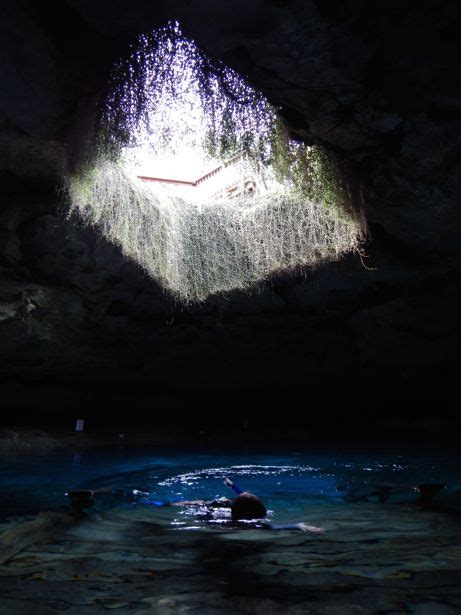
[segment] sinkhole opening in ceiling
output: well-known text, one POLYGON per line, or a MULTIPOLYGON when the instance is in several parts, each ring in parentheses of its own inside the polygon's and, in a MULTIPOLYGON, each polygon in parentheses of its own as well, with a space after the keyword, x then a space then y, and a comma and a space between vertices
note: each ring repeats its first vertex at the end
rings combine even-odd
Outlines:
POLYGON ((234 70, 209 58, 194 42, 183 35, 177 23, 169 23, 166 27, 140 37, 132 47, 129 57, 114 67, 107 97, 99 118, 95 140, 86 164, 69 175, 68 183, 71 206, 85 221, 97 227, 107 239, 119 246, 123 253, 143 267, 148 274, 183 303, 202 301, 211 295, 236 290, 249 290, 273 275, 339 258, 350 251, 358 250, 364 238, 365 224, 355 203, 356 191, 333 157, 321 148, 307 146, 294 140, 267 99, 234 70))

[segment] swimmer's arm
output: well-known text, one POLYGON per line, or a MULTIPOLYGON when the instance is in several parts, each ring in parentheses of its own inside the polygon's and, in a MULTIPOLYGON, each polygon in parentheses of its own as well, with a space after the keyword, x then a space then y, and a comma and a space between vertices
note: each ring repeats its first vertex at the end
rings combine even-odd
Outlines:
POLYGON ((223 479, 223 483, 227 486, 233 490, 236 495, 240 495, 243 491, 232 481, 227 477, 224 477, 223 479))
POLYGON ((204 506, 206 505, 206 501, 202 500, 184 501, 179 500, 181 501, 175 501, 167 502, 163 505, 172 506, 204 506))
POLYGON ((320 533, 324 533, 326 528, 314 526, 301 522, 293 524, 279 525, 269 523, 265 524, 265 528, 272 530, 299 530, 303 532, 320 533))
POLYGON ((164 500, 166 501, 154 500, 150 500, 144 503, 155 506, 159 507, 182 506, 203 506, 207 503, 204 500, 186 501, 180 500, 172 501, 164 500))
POLYGON ((182 500, 169 502, 165 505, 176 506, 204 506, 212 508, 230 508, 231 504, 231 500, 225 498, 221 498, 216 500, 203 500, 183 501, 182 500))

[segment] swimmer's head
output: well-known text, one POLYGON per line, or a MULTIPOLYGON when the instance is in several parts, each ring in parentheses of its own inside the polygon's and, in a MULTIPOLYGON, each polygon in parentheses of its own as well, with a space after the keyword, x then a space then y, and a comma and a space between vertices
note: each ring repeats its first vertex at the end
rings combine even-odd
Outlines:
POLYGON ((266 509, 262 501, 258 497, 251 493, 247 492, 243 492, 234 499, 231 504, 231 515, 233 520, 240 520, 264 518, 266 515, 266 509))

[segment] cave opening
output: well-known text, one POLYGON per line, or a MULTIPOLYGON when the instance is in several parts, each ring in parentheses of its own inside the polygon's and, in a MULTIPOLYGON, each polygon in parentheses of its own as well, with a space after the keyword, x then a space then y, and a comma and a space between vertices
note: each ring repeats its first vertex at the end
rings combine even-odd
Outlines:
POLYGON ((96 135, 85 164, 69 176, 70 208, 95 227, 183 304, 202 302, 211 296, 237 290, 250 291, 273 276, 334 260, 359 249, 365 237, 364 217, 351 181, 334 158, 321 148, 304 144, 291 137, 288 129, 267 99, 233 69, 211 58, 183 34, 178 22, 170 22, 164 27, 139 37, 132 47, 129 56, 115 65, 106 98, 97 124, 96 135))

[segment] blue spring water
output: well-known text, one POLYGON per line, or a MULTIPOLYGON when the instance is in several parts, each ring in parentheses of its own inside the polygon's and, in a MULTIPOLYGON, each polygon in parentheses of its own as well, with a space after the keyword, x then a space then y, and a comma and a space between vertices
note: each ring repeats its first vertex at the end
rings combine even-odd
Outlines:
POLYGON ((153 502, 187 499, 210 499, 223 496, 232 497, 232 492, 221 483, 224 476, 229 476, 243 489, 260 495, 269 509, 285 512, 282 516, 293 517, 308 504, 348 505, 378 499, 373 493, 375 485, 388 485, 391 489, 390 502, 416 501, 419 493, 413 488, 422 483, 443 483, 447 486, 438 497, 438 502, 459 503, 461 499, 461 481, 459 461, 454 458, 426 456, 339 454, 208 452, 136 449, 110 450, 106 449, 53 455, 12 457, 0 460, 0 481, 2 497, 1 517, 33 514, 42 510, 62 510, 69 507, 65 492, 74 489, 99 489, 111 486, 116 499, 100 498, 104 505, 150 506, 153 502))

